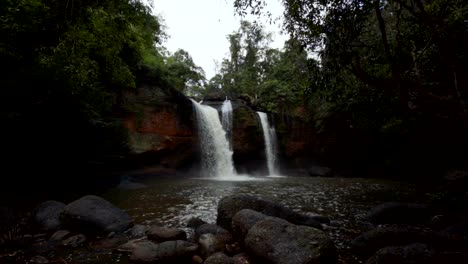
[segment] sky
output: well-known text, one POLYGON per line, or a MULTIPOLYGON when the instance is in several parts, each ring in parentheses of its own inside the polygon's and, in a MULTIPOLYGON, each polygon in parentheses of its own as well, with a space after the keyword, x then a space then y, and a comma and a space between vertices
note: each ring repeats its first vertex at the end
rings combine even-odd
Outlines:
MULTIPOLYGON (((235 14, 233 6, 233 0, 148 0, 153 5, 153 13, 162 17, 166 26, 166 32, 170 38, 163 44, 170 52, 174 52, 179 49, 184 49, 191 55, 196 65, 201 66, 204 70, 208 80, 216 74, 216 62, 221 62, 223 58, 227 57, 229 49, 229 43, 226 36, 239 28, 241 18, 235 14)), ((281 20, 275 24, 270 25, 265 18, 260 18, 249 16, 245 19, 251 21, 256 19, 261 21, 267 32, 271 32, 273 36, 273 41, 270 46, 281 49, 287 37, 280 33, 281 20)), ((267 8, 275 18, 282 15, 283 9, 279 0, 269 0, 267 8)))

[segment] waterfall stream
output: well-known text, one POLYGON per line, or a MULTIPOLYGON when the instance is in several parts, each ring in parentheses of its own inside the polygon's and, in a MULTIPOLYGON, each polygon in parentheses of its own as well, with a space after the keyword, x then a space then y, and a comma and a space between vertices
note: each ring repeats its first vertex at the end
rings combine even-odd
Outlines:
POLYGON ((270 176, 278 176, 279 172, 277 166, 277 141, 276 132, 274 127, 269 125, 268 118, 267 114, 262 112, 257 112, 260 118, 261 123, 264 137, 265 146, 265 150, 267 162, 268 171, 270 176))
POLYGON ((203 105, 192 100, 193 105, 195 109, 197 120, 198 133, 199 135, 202 160, 202 167, 207 177, 218 178, 229 178, 236 175, 235 168, 234 170, 232 155, 233 153, 230 149, 229 144, 226 138, 226 133, 223 128, 219 119, 218 111, 214 108, 209 106, 203 105))
POLYGON ((232 152, 232 127, 233 117, 232 119, 233 114, 233 110, 232 106, 231 101, 226 98, 226 99, 223 103, 221 110, 222 114, 222 126, 226 133, 226 137, 229 144, 229 147, 232 152))

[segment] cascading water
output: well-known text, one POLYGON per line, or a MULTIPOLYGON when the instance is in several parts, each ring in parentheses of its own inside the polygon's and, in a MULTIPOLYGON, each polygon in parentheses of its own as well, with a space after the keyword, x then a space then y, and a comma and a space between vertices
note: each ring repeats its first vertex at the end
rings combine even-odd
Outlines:
POLYGON ((226 133, 226 137, 229 144, 229 148, 232 152, 232 123, 233 119, 232 118, 232 110, 233 112, 231 101, 226 98, 226 99, 223 103, 221 110, 222 114, 222 126, 226 133))
POLYGON ((212 107, 200 104, 193 100, 192 102, 196 112, 202 159, 202 166, 208 177, 227 178, 237 175, 236 174, 233 164, 232 155, 233 154, 229 147, 229 143, 226 139, 226 134, 219 119, 218 111, 212 107))
POLYGON ((276 165, 277 161, 277 141, 276 132, 274 127, 269 125, 268 118, 267 114, 262 112, 256 112, 260 118, 261 123, 264 137, 265 147, 265 152, 266 154, 268 171, 270 176, 275 176, 279 175, 279 173, 276 165))

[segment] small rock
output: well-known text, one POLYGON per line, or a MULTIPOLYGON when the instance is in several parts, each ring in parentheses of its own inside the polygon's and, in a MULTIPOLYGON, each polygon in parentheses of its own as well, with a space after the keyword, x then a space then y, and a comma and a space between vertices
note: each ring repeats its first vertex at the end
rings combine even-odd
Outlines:
POLYGON ((118 248, 121 245, 127 242, 128 242, 128 238, 124 235, 116 235, 110 238, 107 238, 91 242, 90 245, 91 248, 97 251, 102 251, 114 249, 118 248))
POLYGON ((229 257, 223 253, 222 252, 218 252, 210 256, 205 260, 204 264, 234 264, 234 262, 233 258, 229 257))
POLYGON ((243 209, 236 213, 232 219, 232 224, 231 224, 233 232, 233 233, 239 241, 243 241, 249 230, 252 227, 259 221, 267 218, 269 217, 256 211, 254 211, 250 209, 243 209))
POLYGON ((49 260, 42 256, 38 255, 33 257, 32 257, 30 261, 30 263, 49 263, 49 260))
POLYGON ((184 230, 179 229, 175 228, 159 227, 152 227, 147 233, 147 238, 151 240, 158 243, 167 241, 178 240, 187 240, 187 236, 184 230))
POLYGON ((186 263, 191 261, 193 254, 198 250, 198 245, 185 241, 178 240, 176 241, 167 241, 159 244, 151 243, 142 243, 137 246, 132 252, 129 260, 133 262, 144 263, 186 263))
POLYGON ((52 235, 49 240, 51 242, 59 242, 63 240, 68 237, 71 233, 70 231, 66 230, 59 230, 52 234, 52 235))
POLYGON ((146 236, 147 231, 150 229, 148 226, 141 225, 137 224, 138 225, 135 225, 131 228, 126 231, 125 233, 131 237, 134 238, 138 238, 146 236))
POLYGON ((198 255, 194 255, 192 258, 192 264, 201 264, 203 263, 203 259, 199 256, 198 255))
POLYGON ((62 245, 71 247, 75 248, 82 245, 86 240, 86 238, 84 235, 80 234, 80 235, 73 236, 67 239, 62 242, 62 245))
POLYGON ((234 264, 251 264, 252 262, 251 258, 245 253, 241 253, 233 256, 234 264))

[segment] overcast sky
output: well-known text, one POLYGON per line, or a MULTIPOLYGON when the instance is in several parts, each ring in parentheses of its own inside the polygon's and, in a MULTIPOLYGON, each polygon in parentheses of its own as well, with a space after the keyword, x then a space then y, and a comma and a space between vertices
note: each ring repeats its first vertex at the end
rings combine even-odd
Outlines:
MULTIPOLYGON (((170 37, 164 45, 169 51, 174 52, 178 49, 183 49, 189 52, 196 64, 204 69, 208 80, 216 74, 216 65, 215 61, 221 62, 223 58, 227 56, 229 49, 229 44, 226 36, 239 28, 240 22, 240 17, 234 14, 233 0, 147 0, 153 3, 153 10, 155 14, 161 15, 164 20, 167 27, 166 31, 170 37)), ((263 18, 263 23, 267 32, 273 32, 273 42, 270 47, 277 48, 282 48, 285 40, 287 39, 285 35, 280 35, 280 28, 281 22, 271 25, 263 18)), ((273 14, 273 17, 280 17, 283 10, 279 0, 269 0, 267 9, 273 14)), ((247 20, 253 21, 253 17, 248 17, 247 20)))

